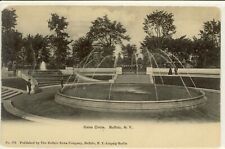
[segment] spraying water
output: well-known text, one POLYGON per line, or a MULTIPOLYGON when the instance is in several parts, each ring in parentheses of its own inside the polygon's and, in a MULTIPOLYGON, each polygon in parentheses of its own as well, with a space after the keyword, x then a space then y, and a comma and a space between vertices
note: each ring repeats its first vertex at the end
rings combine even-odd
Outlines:
POLYGON ((96 72, 101 65, 106 59, 107 58, 111 56, 109 55, 110 56, 105 56, 100 62, 95 69, 94 73, 92 75, 92 79, 94 77, 96 72))
MULTIPOLYGON (((179 63, 183 68, 185 68, 183 64, 181 62, 176 56, 172 54, 172 55, 179 63)), ((194 82, 189 73, 186 73, 189 77, 191 81, 195 88, 196 88, 196 86, 194 82)))
POLYGON ((135 58, 136 66, 136 73, 138 77, 138 66, 137 59, 138 59, 136 54, 134 54, 135 58))
MULTIPOLYGON (((155 77, 153 77, 153 83, 155 89, 156 97, 157 102, 158 100, 158 95, 157 88, 155 82, 155 77)), ((150 53, 147 49, 147 52, 150 62, 152 68, 153 68, 151 58, 150 53)), ((153 71, 151 72, 153 73, 153 71)), ((153 76, 153 74, 151 75, 153 76)))
POLYGON ((47 70, 46 65, 46 64, 43 60, 40 65, 40 70, 44 71, 47 70))
MULTIPOLYGON (((109 92, 108 99, 109 101, 111 97, 112 85, 113 87, 113 82, 111 82, 109 92)), ((114 68, 118 67, 117 66, 118 58, 115 58, 114 64, 114 68)), ((117 75, 116 72, 116 70, 114 76, 117 75)))
MULTIPOLYGON (((182 77, 178 74, 178 75, 180 78, 184 86, 190 97, 192 97, 192 94, 191 96, 190 92, 187 87, 182 77)), ((175 68, 175 65, 169 55, 164 51, 160 49, 159 48, 160 52, 161 52, 166 55, 169 59, 170 61, 173 65, 175 68)))
MULTIPOLYGON (((153 54, 150 53, 152 57, 154 62, 155 62, 156 67, 159 68, 158 64, 153 54)), ((164 86, 164 83, 161 72, 159 72, 161 81, 164 86)))

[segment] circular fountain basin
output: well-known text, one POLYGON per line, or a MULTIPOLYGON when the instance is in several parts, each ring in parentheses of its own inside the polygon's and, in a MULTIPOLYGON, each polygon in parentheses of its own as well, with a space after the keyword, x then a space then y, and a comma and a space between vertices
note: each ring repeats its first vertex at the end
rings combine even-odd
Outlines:
POLYGON ((66 105, 75 108, 80 108, 90 110, 98 111, 121 112, 145 112, 159 110, 159 111, 168 110, 172 110, 193 108, 206 102, 205 94, 200 90, 192 88, 187 88, 179 86, 165 85, 141 84, 121 84, 99 83, 84 83, 82 84, 78 84, 75 86, 66 86, 63 90, 58 92, 55 96, 55 101, 60 104, 66 105))

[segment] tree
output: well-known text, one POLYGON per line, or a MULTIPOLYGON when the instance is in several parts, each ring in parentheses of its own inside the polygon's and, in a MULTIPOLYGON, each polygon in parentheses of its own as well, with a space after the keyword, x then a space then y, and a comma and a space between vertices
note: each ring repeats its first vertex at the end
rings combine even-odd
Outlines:
POLYGON ((2 60, 5 66, 8 62, 13 63, 15 61, 16 61, 17 52, 22 48, 22 34, 17 31, 11 30, 13 31, 8 31, 3 33, 2 38, 2 60))
POLYGON ((200 35, 202 39, 208 40, 212 41, 215 46, 216 47, 220 47, 220 41, 221 37, 220 30, 221 30, 220 28, 221 24, 220 21, 215 21, 214 19, 211 21, 204 22, 203 29, 204 30, 200 30, 200 35))
POLYGON ((143 22, 144 27, 143 28, 145 32, 147 35, 146 39, 145 37, 146 42, 144 40, 143 46, 147 46, 145 44, 150 40, 155 42, 157 48, 161 48, 159 47, 162 43, 163 39, 167 38, 171 38, 174 33, 176 32, 175 30, 176 28, 174 24, 172 23, 174 22, 173 15, 172 13, 169 13, 165 11, 159 11, 157 10, 152 13, 146 16, 145 20, 144 18, 144 24, 143 22))
POLYGON ((36 34, 33 38, 32 42, 32 46, 34 50, 36 59, 37 59, 37 63, 40 64, 42 61, 49 62, 50 52, 48 42, 48 36, 45 36, 45 37, 39 34, 36 34))
POLYGON ((85 37, 81 37, 72 44, 73 54, 73 61, 74 59, 73 63, 75 64, 76 63, 80 63, 83 59, 87 58, 87 57, 93 49, 92 42, 91 40, 85 37))
POLYGON ((173 18, 173 14, 165 11, 160 11, 156 10, 151 14, 147 15, 145 19, 144 20, 144 26, 143 28, 145 32, 146 32, 149 37, 162 37, 164 38, 169 36, 170 37, 175 33, 175 29, 176 29, 174 25, 173 24, 174 20, 173 18))
MULTIPOLYGON (((157 37, 153 37, 145 36, 145 37, 143 41, 142 43, 141 41, 141 47, 139 48, 143 49, 147 49, 151 51, 155 49, 159 49, 157 48, 161 49, 166 46, 163 44, 165 43, 158 44, 158 42, 159 38, 157 37)), ((166 39, 162 40, 165 42, 166 39)))
POLYGON ((93 20, 92 25, 90 28, 89 32, 87 33, 87 37, 91 39, 93 41, 93 45, 101 48, 103 52, 103 56, 110 55, 112 55, 116 45, 118 44, 122 44, 123 39, 128 41, 130 39, 128 35, 126 35, 126 30, 120 22, 110 20, 106 14, 106 16, 100 17, 98 17, 94 22, 93 20))
POLYGON ((16 57, 18 52, 22 47, 22 34, 16 30, 15 31, 15 27, 17 19, 16 11, 13 9, 4 9, 2 12, 2 63, 5 67, 8 63, 13 63, 16 61, 16 57))
POLYGON ((24 68, 24 66, 26 63, 27 58, 26 51, 25 47, 20 48, 22 49, 17 53, 17 60, 16 60, 18 64, 18 67, 23 68, 24 68))
MULTIPOLYGON (((34 55, 36 55, 34 50, 33 47, 32 42, 33 44, 33 36, 29 35, 27 37, 23 39, 23 43, 24 43, 23 45, 25 49, 26 60, 26 64, 31 65, 32 65, 32 67, 34 70, 37 64, 36 56, 34 55)), ((23 53, 24 52, 20 53, 23 54, 23 53)))
POLYGON ((2 12, 2 31, 5 32, 10 30, 14 30, 16 25, 18 24, 16 23, 17 19, 16 10, 14 9, 4 9, 2 12))
MULTIPOLYGON (((189 59, 189 57, 193 51, 192 48, 193 50, 193 44, 191 40, 191 39, 185 37, 187 36, 181 36, 181 37, 174 39, 171 38, 170 40, 166 40, 166 44, 164 45, 166 45, 163 49, 167 48, 170 53, 178 58, 180 61, 185 60, 185 61, 189 59)), ((176 60, 177 62, 176 58, 173 58, 175 62, 176 60)))
POLYGON ((219 67, 220 65, 220 45, 221 37, 220 32, 221 34, 220 23, 221 25, 220 21, 215 21, 214 19, 211 21, 204 22, 203 26, 203 30, 200 30, 200 38, 194 38, 194 49, 195 55, 199 56, 198 57, 198 67, 219 67))
POLYGON ((137 51, 137 49, 136 45, 127 44, 126 46, 122 46, 122 52, 124 59, 125 63, 128 64, 132 64, 132 63, 135 59, 135 55, 137 51))
MULTIPOLYGON (((33 64, 34 66, 39 65, 42 61, 49 62, 50 54, 49 44, 48 40, 48 36, 45 36, 45 37, 39 34, 34 35, 36 36, 29 35, 25 38, 24 39, 24 47, 27 55, 30 55, 28 56, 27 57, 27 61, 25 61, 29 64, 33 64)), ((21 55, 23 53, 22 51, 21 55)))
POLYGON ((197 57, 197 67, 204 68, 211 67, 209 66, 214 66, 219 67, 220 65, 220 48, 215 48, 214 42, 210 41, 200 38, 194 38, 193 45, 194 53, 197 57))
POLYGON ((69 23, 67 22, 65 17, 61 17, 58 15, 54 13, 55 14, 51 14, 51 18, 48 21, 48 26, 50 30, 55 32, 49 37, 51 45, 54 50, 54 61, 56 65, 58 68, 63 67, 66 63, 67 58, 69 54, 69 46, 68 46, 72 41, 69 40, 69 35, 65 31, 68 26, 69 23))

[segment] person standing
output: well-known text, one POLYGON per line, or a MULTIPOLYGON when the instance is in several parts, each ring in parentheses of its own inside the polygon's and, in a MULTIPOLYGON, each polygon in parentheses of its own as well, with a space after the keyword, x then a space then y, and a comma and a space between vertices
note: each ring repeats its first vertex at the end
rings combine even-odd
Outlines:
POLYGON ((178 67, 175 67, 174 69, 175 75, 178 75, 178 67))
POLYGON ((64 86, 64 80, 62 75, 61 79, 60 84, 61 82, 61 88, 65 87, 64 86))
POLYGON ((168 75, 172 75, 172 68, 170 66, 169 70, 168 75))
POLYGON ((31 79, 28 79, 27 84, 28 93, 30 96, 31 90, 31 79))
POLYGON ((12 65, 13 75, 16 76, 16 63, 14 61, 12 65))

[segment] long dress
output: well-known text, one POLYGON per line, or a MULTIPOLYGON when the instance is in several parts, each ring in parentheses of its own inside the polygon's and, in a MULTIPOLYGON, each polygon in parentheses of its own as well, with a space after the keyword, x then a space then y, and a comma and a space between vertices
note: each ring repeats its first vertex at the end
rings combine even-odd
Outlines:
POLYGON ((169 70, 168 75, 172 75, 172 68, 169 68, 169 70))

